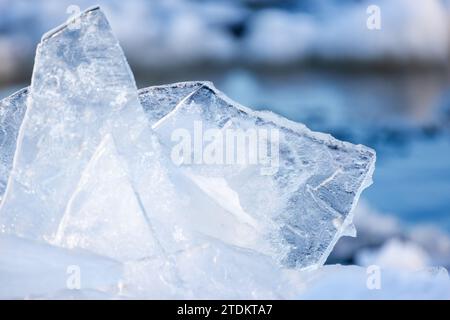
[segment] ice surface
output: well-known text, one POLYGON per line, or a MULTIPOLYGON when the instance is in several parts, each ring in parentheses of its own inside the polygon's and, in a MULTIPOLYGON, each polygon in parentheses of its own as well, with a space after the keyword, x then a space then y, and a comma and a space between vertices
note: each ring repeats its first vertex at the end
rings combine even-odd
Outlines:
POLYGON ((125 297, 188 299, 272 299, 292 297, 302 291, 303 286, 299 283, 290 279, 285 270, 281 268, 269 257, 252 251, 228 245, 213 239, 209 239, 204 244, 188 248, 173 255, 173 260, 177 267, 178 277, 178 283, 174 283, 165 279, 167 267, 156 260, 149 260, 142 262, 130 262, 125 265, 124 280, 127 284, 122 293, 125 297))
POLYGON ((108 134, 99 146, 93 157, 83 173, 76 190, 69 201, 58 230, 54 243, 69 248, 83 248, 121 261, 142 259, 155 254, 159 250, 155 235, 147 222, 145 213, 140 206, 128 176, 119 159, 112 137, 108 134))
POLYGON ((11 96, 0 101, 0 202, 5 191, 8 179, 11 169, 14 155, 16 147, 16 143, 19 130, 21 124, 26 110, 26 101, 28 94, 28 88, 19 91, 11 96))
MULTIPOLYGON (((29 88, 24 88, 16 93, 0 101, 0 140, 1 144, 0 153, 0 200, 4 193, 12 165, 14 155, 16 148, 17 137, 27 108, 27 99, 29 92, 29 88)), ((144 108, 151 125, 162 118, 175 108, 176 104, 195 89, 202 86, 202 82, 187 82, 164 86, 157 86, 139 90, 139 99, 141 104, 144 108)))
POLYGON ((148 117, 151 124, 152 125, 164 117, 174 109, 181 100, 197 89, 203 86, 204 82, 183 82, 161 86, 155 86, 139 90, 139 99, 148 117))
MULTIPOLYGON (((151 98, 142 100, 145 108, 150 116, 157 115, 152 121, 167 151, 172 153, 177 144, 173 141, 173 132, 179 129, 186 129, 194 139, 199 130, 198 126, 200 122, 203 132, 216 128, 225 134, 228 129, 245 131, 253 128, 264 129, 268 132, 279 131, 279 163, 259 163, 253 165, 248 161, 240 165, 205 165, 204 158, 197 162, 195 147, 182 156, 190 161, 181 163, 181 168, 190 179, 205 191, 217 189, 217 185, 211 188, 211 181, 216 180, 230 192, 236 194, 238 200, 235 207, 246 221, 256 221, 266 240, 270 241, 272 247, 270 252, 261 252, 273 255, 277 252, 280 260, 285 265, 293 267, 308 267, 323 264, 339 237, 354 233, 352 222, 352 212, 362 190, 370 184, 375 160, 375 151, 363 146, 341 142, 328 135, 312 132, 302 125, 294 123, 268 112, 256 112, 241 106, 229 99, 210 84, 189 83, 163 87, 153 91, 151 98), (163 114, 167 113, 167 103, 163 108, 158 105, 159 98, 155 96, 160 91, 167 95, 167 90, 176 90, 180 87, 184 90, 191 86, 191 93, 181 99, 178 104, 170 103, 170 107, 177 106, 164 117, 157 121, 158 113, 150 110, 163 110, 163 114)), ((199 149, 206 150, 212 141, 203 140, 199 149)))
MULTIPOLYGON (((24 88, 16 93, 0 101, 0 141, 1 145, 0 152, 0 200, 4 194, 11 169, 16 148, 17 137, 27 108, 27 100, 29 93, 29 88, 24 88)), ((139 100, 144 108, 151 125, 162 118, 175 108, 176 104, 195 89, 201 87, 203 82, 187 82, 185 83, 179 83, 167 86, 157 86, 139 90, 139 100)))
POLYGON ((122 265, 116 261, 87 252, 68 250, 15 237, 0 234, 0 299, 48 297, 52 295, 59 297, 65 294, 71 295, 77 292, 83 292, 82 296, 101 296, 107 290, 109 294, 115 290, 122 276, 124 269, 122 265), (69 290, 73 287, 68 286, 69 276, 79 271, 80 278, 80 290, 69 290))

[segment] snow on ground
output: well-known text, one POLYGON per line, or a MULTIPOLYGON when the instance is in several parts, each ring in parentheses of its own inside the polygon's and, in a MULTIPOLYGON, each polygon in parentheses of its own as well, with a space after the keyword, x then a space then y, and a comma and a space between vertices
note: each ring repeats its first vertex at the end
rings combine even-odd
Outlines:
MULTIPOLYGON (((266 257, 215 243, 186 250, 173 257, 177 271, 174 277, 172 266, 156 260, 129 262, 123 264, 84 252, 63 249, 8 236, 0 236, 0 299, 112 299, 133 299, 137 298, 152 299, 174 298, 181 299, 354 299, 450 299, 450 281, 446 270, 442 268, 427 268, 414 271, 401 268, 387 268, 332 265, 328 265, 316 270, 304 271, 281 269, 266 257), (81 289, 73 288, 73 282, 78 271, 81 289)), ((390 248, 389 264, 396 259, 404 259, 403 247, 395 246, 390 248)))
POLYGON ((366 268, 355 266, 344 266, 334 265, 324 267, 315 274, 313 280, 306 285, 307 289, 300 297, 306 299, 450 299, 450 283, 447 270, 441 268, 424 270, 415 272, 389 269, 366 268))
POLYGON ((425 224, 417 224, 410 226, 399 220, 393 214, 384 214, 377 211, 366 201, 362 198, 355 211, 355 218, 354 222, 357 230, 357 238, 342 238, 334 249, 329 261, 351 261, 359 265, 366 266, 372 264, 376 264, 382 267, 400 267, 400 269, 411 270, 439 266, 450 268, 450 236, 435 225, 425 224))
POLYGON ((83 277, 83 291, 93 297, 100 293, 102 289, 116 285, 122 273, 123 266, 110 259, 94 255, 88 252, 62 249, 45 244, 40 244, 12 236, 0 235, 0 299, 17 298, 36 298, 49 296, 58 292, 63 297, 66 290, 70 287, 71 275, 81 270, 83 277))

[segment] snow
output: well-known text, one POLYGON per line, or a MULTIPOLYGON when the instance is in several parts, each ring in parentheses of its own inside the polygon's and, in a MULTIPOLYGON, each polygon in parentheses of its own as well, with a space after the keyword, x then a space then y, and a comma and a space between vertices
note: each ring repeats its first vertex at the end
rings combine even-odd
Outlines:
POLYGON ((354 222, 359 235, 355 238, 342 238, 333 251, 330 257, 330 261, 348 261, 352 260, 356 263, 366 265, 379 263, 384 266, 379 259, 392 266, 399 265, 417 265, 413 269, 437 266, 450 267, 450 238, 448 234, 435 225, 422 224, 414 225, 410 225, 404 221, 397 218, 391 213, 382 213, 376 210, 368 203, 367 199, 361 199, 355 211, 355 217, 354 222), (401 258, 404 254, 411 258, 411 262, 406 258, 401 258), (382 257, 389 253, 390 260, 382 257))
POLYGON ((311 276, 310 280, 306 285, 308 289, 303 293, 298 296, 303 299, 336 299, 340 300, 355 299, 450 299, 450 284, 447 270, 438 268, 413 272, 409 271, 402 271, 380 268, 371 269, 355 266, 346 266, 332 265, 324 267, 311 276), (379 280, 376 278, 379 274, 379 280))
POLYGON ((115 290, 117 283, 121 278, 123 271, 123 266, 113 260, 84 251, 76 250, 68 250, 46 244, 38 243, 13 236, 0 234, 0 299, 59 297, 69 294, 76 294, 78 290, 69 290, 67 284, 71 271, 70 266, 76 266, 81 272, 81 288, 83 288, 83 295, 98 296, 103 296, 104 289, 115 290))
POLYGON ((381 268, 379 272, 380 278, 379 287, 366 286, 372 273, 367 268, 355 266, 328 265, 316 270, 306 271, 279 268, 266 257, 227 246, 222 246, 213 240, 208 244, 181 252, 175 257, 180 275, 177 281, 183 281, 184 287, 172 286, 171 275, 166 264, 153 260, 121 263, 78 250, 68 250, 10 236, 0 235, 0 284, 0 299, 18 298, 45 299, 132 299, 140 298, 155 299, 210 299, 214 298, 221 299, 450 299, 450 281, 446 270, 437 268, 417 271, 405 271, 381 268), (79 267, 81 278, 80 289, 68 289, 67 283, 72 265, 79 267))
POLYGON ((384 268, 406 270, 415 271, 423 269, 427 267, 429 263, 429 258, 426 252, 421 247, 414 243, 402 241, 394 238, 389 241, 379 249, 375 250, 371 250, 367 249, 360 252, 356 258, 358 265, 366 266, 377 265, 384 268))

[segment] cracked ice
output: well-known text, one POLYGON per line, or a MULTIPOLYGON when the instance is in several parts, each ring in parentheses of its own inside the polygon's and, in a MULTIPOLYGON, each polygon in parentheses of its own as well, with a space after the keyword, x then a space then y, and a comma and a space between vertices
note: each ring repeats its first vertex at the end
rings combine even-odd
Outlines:
MULTIPOLYGON (((282 296, 281 292, 290 286, 283 273, 290 268, 300 270, 321 267, 341 235, 354 235, 353 212, 362 191, 370 185, 375 163, 375 152, 369 148, 340 141, 326 134, 312 132, 304 126, 269 112, 254 111, 231 100, 208 82, 186 82, 137 90, 133 75, 105 16, 99 8, 91 8, 80 14, 77 28, 69 28, 67 23, 45 35, 38 46, 31 86, 0 102, 0 225, 4 246, 39 247, 44 254, 61 260, 61 269, 68 255, 90 270, 101 270, 105 266, 116 265, 105 280, 115 290, 123 280, 130 296, 134 287, 153 297, 186 297, 213 296, 216 290, 224 297, 282 296), (171 152, 174 146, 172 133, 181 127, 193 138, 196 123, 201 123, 205 130, 275 130, 279 133, 277 170, 272 174, 261 174, 264 164, 209 165, 204 163, 172 163, 171 152), (237 283, 243 283, 244 288, 232 288, 237 283)), ((37 294, 51 295, 63 290, 65 284, 55 280, 47 287, 21 288, 18 295, 37 294)), ((87 281, 86 288, 99 290, 95 281, 87 281)), ((37 259, 30 253, 13 261, 37 259)), ((201 148, 207 148, 206 141, 201 141, 201 148)))

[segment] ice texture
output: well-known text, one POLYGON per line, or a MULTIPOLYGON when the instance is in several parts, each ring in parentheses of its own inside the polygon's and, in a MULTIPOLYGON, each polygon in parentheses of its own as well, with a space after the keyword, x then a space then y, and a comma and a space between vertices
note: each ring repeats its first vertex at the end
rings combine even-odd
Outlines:
MULTIPOLYGON (((4 193, 12 166, 19 130, 22 124, 27 107, 27 100, 30 88, 27 87, 0 101, 0 193, 0 201, 4 193)), ((179 101, 190 93, 196 88, 202 87, 202 82, 187 82, 183 83, 177 83, 172 85, 151 87, 139 90, 139 99, 141 104, 144 108, 151 125, 162 118, 175 108, 179 101)))
POLYGON ((181 100, 205 84, 202 82, 183 82, 166 85, 149 87, 139 90, 139 99, 147 115, 151 125, 152 125, 163 118, 174 109, 181 100))
POLYGON ((57 232, 54 244, 70 248, 82 248, 122 261, 143 259, 159 250, 155 235, 147 222, 145 213, 140 206, 126 171, 121 162, 111 136, 107 135, 102 142, 83 173, 76 190, 70 199, 57 232))
POLYGON ((168 272, 166 266, 156 259, 151 259, 144 261, 130 262, 125 265, 124 280, 127 284, 122 293, 128 297, 143 297, 152 299, 250 299, 277 299, 290 296, 294 292, 299 292, 302 287, 298 282, 292 281, 287 277, 287 270, 283 269, 269 257, 258 253, 252 250, 247 250, 237 247, 228 245, 210 238, 209 241, 197 246, 192 246, 173 255, 173 260, 177 267, 178 277, 177 282, 169 281, 164 278, 168 272))
MULTIPOLYGON (((362 190, 370 183, 376 155, 371 149, 338 141, 330 136, 312 132, 303 125, 291 122, 268 112, 255 112, 232 101, 208 82, 187 82, 149 88, 137 91, 133 77, 122 51, 104 16, 98 8, 93 8, 44 36, 38 48, 31 87, 3 101, 4 105, 13 100, 17 115, 15 122, 9 122, 5 143, 10 147, 5 150, 3 180, 8 178, 17 137, 17 147, 12 171, 0 210, 0 225, 3 232, 71 248, 81 248, 122 261, 155 259, 161 264, 170 264, 170 281, 180 278, 174 258, 178 253, 216 241, 222 246, 230 246, 265 255, 284 266, 303 268, 322 265, 340 236, 354 234, 352 212, 362 190), (175 168, 173 156, 174 146, 171 135, 179 129, 185 129, 195 140, 198 123, 205 131, 213 129, 226 135, 229 131, 264 130, 269 133, 261 138, 269 157, 260 163, 207 164, 192 150, 183 156, 195 161, 175 168)), ((200 150, 208 150, 207 141, 200 141, 200 150)))
POLYGON ((210 197, 192 182, 170 170, 171 162, 164 155, 138 98, 138 93, 132 74, 103 14, 96 8, 88 10, 75 19, 79 27, 69 29, 69 23, 46 35, 39 46, 24 119, 20 130, 13 168, 0 212, 0 221, 3 232, 71 248, 82 248, 123 261, 158 257, 163 261, 170 260, 168 255, 203 241, 198 235, 212 236, 228 244, 258 249, 263 246, 249 227, 210 197))
MULTIPOLYGON (((165 117, 155 122, 153 126, 169 152, 174 149, 173 132, 181 128, 189 131, 191 137, 195 137, 199 122, 204 132, 210 129, 216 129, 225 132, 229 129, 244 131, 254 128, 279 131, 279 161, 274 167, 267 167, 266 162, 252 165, 248 162, 241 165, 205 165, 194 161, 181 163, 180 169, 201 188, 212 190, 218 186, 210 187, 212 181, 219 179, 229 190, 237 195, 239 211, 250 221, 256 221, 261 230, 267 234, 261 235, 271 242, 271 252, 264 252, 272 255, 277 254, 281 262, 287 266, 304 268, 323 264, 337 241, 342 235, 354 235, 354 228, 352 222, 352 213, 362 190, 370 184, 375 161, 375 152, 369 148, 339 141, 326 134, 315 133, 300 124, 289 121, 269 112, 259 112, 253 111, 230 100, 210 83, 206 82, 200 86, 196 83, 166 86, 155 90, 151 99, 141 99, 146 110, 161 110, 155 93, 182 88, 183 92, 191 85, 191 93, 181 99, 165 117), (274 169, 273 175, 269 172, 274 169)), ((189 159, 196 159, 194 147, 189 154, 182 156, 189 159)), ((206 150, 211 141, 201 141, 201 149, 206 150)), ((150 111, 149 115, 158 114, 150 111)))
MULTIPOLYGON (((19 131, 25 115, 27 107, 27 100, 29 93, 29 86, 0 101, 0 197, 0 201, 5 191, 9 175, 11 171, 19 131)), ((139 91, 139 99, 141 104, 144 108, 151 125, 162 118, 175 108, 176 104, 196 88, 202 86, 202 82, 187 82, 164 86, 158 86, 146 88, 139 91)))
POLYGON ((8 179, 12 166, 13 159, 16 148, 16 142, 20 126, 21 126, 26 109, 26 100, 28 96, 28 89, 24 88, 11 96, 0 101, 0 202, 5 191, 8 179))
POLYGON ((133 76, 120 47, 103 13, 97 7, 86 11, 69 23, 58 28, 44 36, 38 47, 32 81, 29 91, 26 113, 19 134, 13 168, 0 210, 0 223, 3 232, 37 240, 84 247, 101 254, 118 258, 142 258, 147 247, 146 257, 154 254, 148 241, 139 247, 135 243, 146 240, 154 235, 137 233, 149 232, 154 222, 158 236, 165 236, 163 244, 169 246, 176 212, 177 194, 169 179, 167 170, 161 163, 162 159, 159 145, 140 104, 133 76), (104 157, 100 156, 102 145, 107 136, 111 137, 107 145, 107 153, 104 157), (93 194, 99 196, 104 191, 111 192, 104 201, 92 198, 93 194), (86 210, 96 210, 99 204, 105 205, 87 219, 86 210), (103 216, 114 204, 117 211, 107 217, 103 216), (130 209, 137 209, 132 212, 127 211, 122 201, 129 200, 130 209), (137 217, 138 212, 146 223, 143 227, 137 217), (129 224, 119 227, 114 223, 122 223, 129 218, 129 224), (124 253, 125 248, 132 248, 135 252, 124 253), (106 163, 95 163, 96 156, 106 163), (135 233, 131 236, 124 236, 122 232, 135 233), (109 183, 118 183, 114 186, 104 186, 109 183), (75 242, 74 235, 80 236, 75 242), (95 168, 95 176, 90 168, 95 168), (149 211, 152 215, 150 222, 149 211))
MULTIPOLYGON (((180 102, 194 92, 198 93, 203 92, 217 100, 217 108, 223 110, 223 105, 248 112, 264 119, 273 119, 274 124, 291 133, 283 138, 281 162, 290 164, 273 176, 261 176, 259 172, 253 169, 253 179, 250 183, 244 172, 223 174, 216 169, 206 175, 207 179, 200 175, 186 172, 186 176, 196 184, 200 190, 194 191, 195 187, 189 186, 191 201, 207 203, 213 201, 222 208, 215 207, 214 214, 204 213, 211 211, 215 204, 203 205, 209 209, 198 209, 190 228, 228 243, 256 250, 279 258, 288 266, 315 266, 323 263, 338 238, 352 231, 352 208, 360 192, 369 183, 375 157, 372 150, 359 146, 355 146, 353 152, 350 144, 338 142, 327 135, 309 133, 305 127, 282 119, 270 113, 250 111, 229 100, 208 82, 186 82, 162 86, 150 87, 139 91, 139 98, 150 123, 154 125, 174 110, 180 102), (348 181, 342 182, 347 188, 337 200, 328 197, 342 186, 332 186, 340 179, 356 179, 350 186, 348 181), (257 228, 264 225, 272 228, 272 234, 251 238, 257 228), (329 157, 320 156, 320 150, 314 150, 316 145, 306 146, 302 139, 319 145, 329 157), (275 224, 270 221, 276 214, 275 210, 286 210, 275 218, 275 224), (319 160, 305 160, 306 155, 314 155, 319 160), (275 194, 279 194, 282 203, 276 203, 275 194), (316 165, 322 165, 315 174, 312 168, 316 165), (302 204, 312 203, 313 207, 303 208, 302 204), (351 158, 353 153, 358 161, 353 163, 351 158), (322 225, 315 225, 315 219, 321 221, 322 225), (234 220, 229 214, 237 211, 234 220), (284 190, 282 183, 286 184, 290 187, 284 190), (302 181, 310 186, 301 187, 302 181), (245 209, 239 207, 247 201, 245 209), (226 224, 231 233, 223 229, 226 224), (264 187, 252 186, 252 182, 264 187), (339 203, 342 198, 347 204, 339 203), (269 220, 265 225, 262 221, 267 220, 269 216, 269 220), (304 163, 311 161, 309 167, 304 163), (319 236, 328 234, 324 239, 319 236), (233 199, 236 204, 233 209, 233 199), (337 154, 332 157, 332 152, 337 154), (298 149, 292 149, 298 145, 298 149)), ((116 196, 104 197, 103 203, 89 191, 93 203, 106 214, 120 218, 120 206, 109 200, 123 197, 123 203, 129 193, 120 189, 116 196), (116 214, 109 211, 105 208, 116 208, 116 214)), ((87 242, 94 240, 83 240, 83 230, 79 229, 76 234, 66 238, 65 246, 87 246, 87 242)), ((231 118, 236 124, 236 119, 223 115, 215 108, 212 113, 221 117, 218 123, 227 123, 231 118)), ((133 214, 136 200, 130 200, 129 215, 138 218, 139 214, 133 214)), ((66 209, 65 218, 59 230, 59 235, 66 226, 69 215, 66 209)), ((84 237, 93 234, 84 223, 84 237)), ((85 219, 93 208, 84 207, 85 219)), ((117 231, 112 223, 110 232, 115 235, 117 231)), ((102 195, 110 194, 104 191, 98 191, 102 195)), ((96 224, 101 224, 103 220, 99 218, 96 224)), ((130 191, 131 186, 123 187, 130 191)), ((111 185, 106 181, 105 186, 111 185)), ((106 216, 102 219, 111 219, 106 216)), ((118 255, 109 253, 114 257, 118 255)))
MULTIPOLYGON (((339 142, 327 135, 312 133, 303 126, 286 120, 269 113, 251 111, 231 101, 207 82, 185 82, 139 90, 139 98, 151 125, 155 125, 173 111, 180 102, 194 92, 198 95, 202 92, 218 104, 211 112, 217 116, 216 123, 237 123, 236 119, 218 111, 229 109, 248 118, 243 128, 254 127, 252 116, 260 121, 263 127, 274 126, 282 128, 283 136, 280 170, 273 176, 262 176, 257 169, 240 167, 236 172, 220 168, 209 169, 205 174, 205 167, 193 166, 194 172, 185 170, 185 176, 195 184, 188 187, 191 199, 197 206, 195 217, 191 214, 189 223, 178 221, 179 225, 202 233, 227 243, 262 252, 278 259, 285 265, 304 267, 322 265, 336 241, 343 235, 352 235, 352 208, 363 188, 370 183, 375 157, 373 151, 367 148, 339 142), (338 184, 339 178, 346 188, 340 195, 336 192, 343 188, 338 184), (256 237, 255 232, 263 233, 256 237), (201 201, 203 206, 198 208, 201 201)), ((92 204, 97 203, 97 209, 114 208, 120 213, 120 205, 105 203, 118 197, 104 197, 104 203, 92 196, 92 204)), ((83 240, 83 230, 79 229, 77 234, 67 238, 65 245, 74 246, 84 244, 91 240, 83 240)), ((171 130, 179 126, 188 128, 192 124, 193 118, 186 122, 182 119, 171 130)), ((212 108, 211 103, 206 99, 205 108, 212 108)), ((118 198, 121 193, 125 200, 127 192, 119 191, 118 198)), ((122 214, 113 214, 110 210, 110 215, 119 218, 122 214)), ((134 208, 134 201, 130 199, 130 208, 134 208)), ((85 229, 85 237, 93 233, 85 229)), ((114 234, 117 230, 112 226, 110 231, 114 234)), ((65 222, 71 215, 65 213, 65 222)), ((85 207, 85 218, 89 211, 85 207)), ((129 213, 137 218, 138 214, 129 213)), ((99 218, 97 225, 103 221, 99 218)), ((102 196, 108 193, 101 191, 102 196)))
MULTIPOLYGON (((353 234, 352 221, 353 209, 362 190, 370 183, 375 161, 374 150, 338 141, 330 136, 312 132, 305 127, 267 112, 255 112, 232 101, 208 82, 189 82, 149 88, 137 92, 132 74, 103 14, 96 7, 82 13, 74 22, 81 22, 80 27, 65 25, 46 35, 39 47, 32 85, 0 102, 0 182, 8 184, 0 212, 0 298, 188 298, 192 299, 355 298, 449 298, 450 283, 446 269, 439 268, 413 273, 383 268, 383 286, 378 290, 367 290, 367 268, 352 266, 326 266, 317 270, 292 270, 285 266, 303 268, 321 265, 339 236, 353 234), (216 133, 257 128, 279 131, 279 160, 274 162, 205 165, 203 157, 175 168, 171 163, 173 147, 172 133, 183 128, 195 138, 195 127, 200 123, 206 129, 218 129, 216 133), (72 271, 81 271, 81 288, 73 290, 67 285, 72 271)), ((394 258, 402 255, 394 253, 402 246, 393 246, 389 254, 394 258)), ((273 144, 266 135, 263 142, 273 144)))

